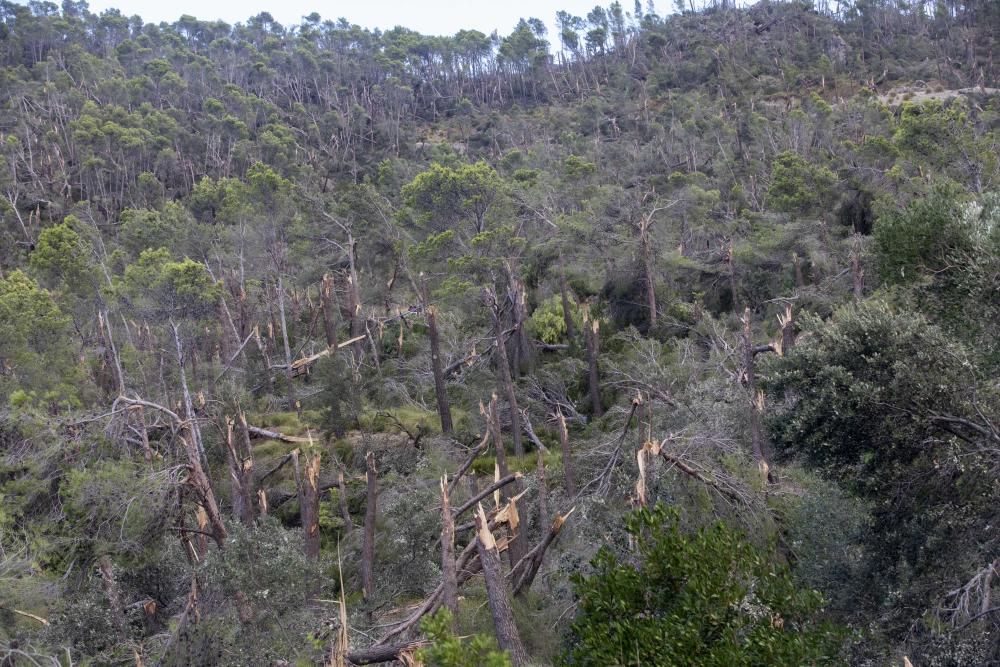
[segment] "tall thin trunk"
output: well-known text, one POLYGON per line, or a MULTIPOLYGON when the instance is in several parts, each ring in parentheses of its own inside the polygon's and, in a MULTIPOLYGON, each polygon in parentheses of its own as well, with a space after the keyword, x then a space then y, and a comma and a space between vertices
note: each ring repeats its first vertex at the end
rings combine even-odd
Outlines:
POLYGON ((243 413, 240 411, 235 418, 227 419, 226 443, 227 449, 227 460, 230 472, 233 513, 244 526, 252 526, 255 519, 253 473, 254 464, 247 426, 243 413))
POLYGON ((566 329, 567 338, 571 349, 575 349, 576 332, 571 310, 571 304, 569 296, 569 289, 566 277, 562 256, 560 254, 560 295, 564 322, 566 329))
POLYGON ((434 381, 437 404, 441 425, 442 433, 450 436, 453 432, 453 424, 440 355, 439 331, 438 331, 435 306, 429 304, 426 308, 426 318, 429 330, 432 370, 434 381))
POLYGON ((353 525, 348 506, 347 492, 345 483, 343 469, 338 470, 337 480, 340 512, 344 523, 344 535, 350 535, 353 529, 353 525))
POLYGON ((751 434, 751 445, 753 456, 759 467, 763 478, 766 482, 771 477, 767 460, 766 447, 762 424, 763 394, 758 390, 756 382, 754 350, 750 309, 746 307, 743 318, 743 375, 742 379, 747 392, 751 434))
POLYGON ((328 273, 323 277, 320 295, 321 305, 325 335, 328 348, 335 350, 337 349, 337 336, 336 323, 334 318, 335 308, 333 293, 333 279, 328 273))
POLYGON ((104 555, 99 558, 99 570, 110 612, 112 622, 116 629, 120 631, 125 629, 126 621, 121 599, 120 590, 113 571, 113 567, 111 559, 108 555, 104 555))
POLYGON ((797 253, 793 253, 792 256, 793 266, 795 285, 797 289, 805 288, 805 282, 801 259, 797 253))
POLYGON ((178 325, 171 318, 170 323, 172 328, 184 403, 186 423, 194 446, 199 456, 204 456, 204 449, 200 429, 193 406, 193 402, 189 388, 185 369, 183 349, 178 325))
POLYGON ((476 516, 477 532, 477 549, 484 576, 489 605, 493 618, 496 635, 500 649, 510 652, 513 667, 521 667, 528 664, 528 656, 520 637, 514 618, 511 601, 512 594, 509 582, 503 572, 498 548, 494 537, 489 529, 485 513, 480 505, 476 516))
MULTIPOLYGON (((520 493, 523 488, 522 480, 517 480, 512 486, 513 488, 504 487, 498 495, 511 501, 511 509, 512 521, 508 522, 511 533, 507 553, 512 568, 527 552, 527 542, 526 537, 517 520, 517 503, 511 499, 520 493)), ((493 394, 488 409, 487 418, 489 431, 494 442, 496 454, 497 473, 499 480, 508 477, 510 473, 506 458, 506 454, 501 432, 500 416, 498 408, 497 395, 493 394)))
POLYGON ((520 415, 503 334, 502 327, 497 310, 493 308, 493 315, 497 357, 497 364, 501 388, 508 403, 511 423, 511 431, 515 454, 520 457, 525 454, 521 433, 520 415))
POLYGON ((557 417, 559 428, 559 435, 564 473, 565 492, 569 496, 575 496, 576 492, 575 473, 574 466, 565 417, 562 413, 561 409, 557 409, 557 417))
POLYGON ((537 466, 538 488, 538 501, 539 527, 543 527, 548 524, 548 494, 545 469, 544 455, 542 449, 537 449, 537 466))
POLYGON ((654 273, 653 256, 650 237, 646 225, 641 230, 640 237, 643 260, 644 277, 646 286, 646 297, 649 316, 650 330, 655 329, 657 322, 657 305, 655 289, 655 280, 654 273))
POLYGON ((362 588, 365 601, 371 600, 374 590, 373 580, 375 533, 377 490, 376 470, 374 454, 369 451, 366 455, 366 508, 362 552, 362 588))
POLYGON ((442 517, 441 542, 442 546, 442 603, 445 608, 449 609, 452 614, 453 619, 457 620, 458 616, 457 581, 457 571, 454 550, 455 528, 450 505, 448 490, 447 475, 441 479, 442 517))
POLYGON ((279 310, 280 326, 283 343, 285 362, 285 372, 287 387, 287 391, 288 409, 299 411, 299 406, 296 398, 293 380, 292 357, 286 320, 284 290, 282 278, 279 271, 276 285, 279 310))
POLYGON ((599 320, 589 318, 589 312, 584 310, 584 330, 588 362, 589 394, 594 418, 599 418, 604 415, 600 392, 599 353, 599 320))
POLYGON ((318 481, 320 469, 321 457, 318 451, 307 451, 304 468, 300 470, 298 450, 292 452, 300 509, 300 516, 304 537, 304 552, 307 557, 314 560, 319 557, 320 549, 319 520, 319 485, 318 481))
MULTIPOLYGON (((348 236, 348 254, 349 262, 348 291, 350 315, 350 330, 352 338, 363 335, 365 331, 364 317, 362 311, 359 280, 356 265, 356 242, 352 234, 348 236)), ((363 341, 358 341, 354 346, 355 363, 359 363, 363 357, 363 341)))
POLYGON ((853 290, 854 299, 859 301, 863 299, 864 293, 864 287, 865 271, 862 262, 862 255, 861 236, 856 233, 852 241, 851 259, 853 290))

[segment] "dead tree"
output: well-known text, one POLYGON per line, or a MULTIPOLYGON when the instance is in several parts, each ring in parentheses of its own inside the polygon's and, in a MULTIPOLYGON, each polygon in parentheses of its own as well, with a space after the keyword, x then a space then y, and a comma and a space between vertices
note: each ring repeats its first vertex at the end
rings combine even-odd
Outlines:
POLYGON ((559 261, 559 276, 560 294, 563 317, 568 341, 571 349, 575 349, 576 332, 575 325, 572 315, 569 295, 570 291, 566 277, 563 257, 560 252, 559 261))
POLYGON ((851 257, 852 278, 853 286, 853 295, 856 300, 860 301, 864 295, 864 287, 865 271, 862 262, 862 243, 860 234, 855 234, 852 240, 851 257))
POLYGON ((322 280, 320 291, 320 300, 323 319, 324 331, 328 349, 337 350, 337 333, 334 315, 336 308, 334 301, 333 280, 329 274, 325 274, 322 280))
POLYGON ((500 307, 495 295, 491 290, 486 290, 486 297, 491 312, 494 328, 495 348, 497 355, 496 364, 500 382, 500 387, 508 403, 511 423, 511 431, 515 454, 520 457, 525 453, 521 435, 520 414, 516 396, 500 318, 500 307))
POLYGON ((484 577, 490 609, 493 617, 497 640, 501 649, 510 652, 513 667, 521 667, 528 664, 528 656, 520 637, 514 618, 511 602, 511 590, 510 585, 503 573, 497 544, 491 531, 484 511, 480 504, 477 516, 477 550, 484 577))
POLYGON ((349 512, 346 487, 344 477, 344 472, 341 468, 338 472, 337 481, 340 511, 344 525, 344 532, 345 536, 350 535, 353 529, 353 523, 349 512))
POLYGON ((276 287, 278 302, 280 322, 280 329, 282 337, 285 362, 286 366, 285 370, 287 389, 288 409, 298 411, 298 403, 296 398, 294 385, 292 381, 292 356, 289 339, 285 310, 284 287, 280 271, 277 276, 276 287))
POLYGON ((741 379, 747 393, 750 422, 752 454, 765 481, 771 480, 762 423, 762 417, 764 401, 763 393, 757 388, 755 368, 755 349, 753 343, 751 313, 747 307, 744 312, 742 341, 743 363, 741 379))
POLYGON ((435 305, 426 305, 425 310, 430 342, 432 371, 434 380, 436 400, 443 434, 448 436, 453 433, 453 423, 447 393, 444 374, 441 363, 439 332, 437 324, 437 313, 435 305))
POLYGON ((564 483, 567 496, 575 496, 576 490, 575 473, 568 433, 566 421, 561 409, 557 409, 557 420, 559 431, 559 435, 564 473, 564 483))
MULTIPOLYGON (((510 477, 501 432, 499 412, 497 406, 497 398, 494 393, 489 406, 487 416, 489 428, 493 438, 497 457, 497 477, 504 479, 510 477)), ((526 541, 517 519, 517 511, 516 504, 512 500, 514 519, 508 526, 511 532, 508 554, 511 567, 527 552, 526 541)), ((508 492, 505 487, 502 496, 507 499, 511 499, 522 491, 522 484, 520 474, 517 474, 512 492, 508 492)))
POLYGON ((238 410, 236 417, 226 419, 226 439, 227 459, 230 475, 233 513, 244 526, 251 526, 255 521, 254 495, 254 463, 248 428, 244 413, 238 410))
POLYGON ((362 586, 364 599, 370 602, 374 589, 373 578, 377 489, 375 458, 373 452, 369 451, 366 455, 366 509, 362 550, 362 586))
POLYGON ((454 522, 451 511, 449 499, 447 475, 441 478, 442 520, 441 540, 442 548, 442 603, 452 614, 453 619, 457 619, 458 610, 457 589, 457 575, 454 551, 455 529, 454 522))
POLYGON ((603 408, 600 393, 600 378, 598 361, 599 357, 599 323, 597 319, 590 320, 589 308, 584 308, 583 312, 585 341, 588 361, 588 372, 589 392, 594 419, 603 416, 603 408))
POLYGON ((300 509, 300 518, 304 535, 304 550, 307 557, 311 559, 317 559, 320 551, 319 518, 319 477, 321 458, 319 451, 309 451, 304 468, 300 470, 298 450, 292 452, 300 509))
POLYGON ((557 515, 541 542, 524 557, 512 573, 513 591, 515 595, 526 593, 530 588, 544 560, 545 553, 558 536, 566 519, 575 511, 575 507, 564 515, 557 515))

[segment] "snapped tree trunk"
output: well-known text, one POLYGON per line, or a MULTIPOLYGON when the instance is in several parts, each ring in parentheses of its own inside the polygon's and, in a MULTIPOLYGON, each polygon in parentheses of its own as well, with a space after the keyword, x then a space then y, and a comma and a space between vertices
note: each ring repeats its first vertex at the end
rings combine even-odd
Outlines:
POLYGON ((656 329, 657 321, 657 306, 655 288, 655 279, 652 246, 647 224, 641 227, 640 237, 643 260, 644 277, 645 281, 647 306, 649 313, 649 318, 650 330, 656 329))
POLYGON ((566 334, 571 349, 575 349, 576 332, 571 310, 570 292, 565 273, 565 269, 562 256, 560 254, 560 295, 564 322, 566 329, 566 334))
POLYGON ((437 404, 443 435, 449 435, 453 434, 453 424, 443 371, 441 363, 439 335, 436 317, 436 308, 432 305, 426 305, 426 318, 428 326, 431 352, 431 359, 437 404))
MULTIPOLYGON (((365 331, 364 317, 362 311, 360 288, 358 274, 356 268, 356 242, 352 234, 348 236, 348 258, 349 262, 348 291, 348 302, 350 313, 350 327, 351 339, 364 335, 365 331)), ((364 353, 363 348, 363 339, 354 344, 354 355, 356 364, 360 363, 364 353)))
POLYGON ((337 337, 336 322, 334 316, 336 305, 335 307, 333 292, 333 278, 327 273, 323 278, 320 293, 321 306, 325 336, 328 348, 335 350, 337 349, 337 337))
POLYGON ((366 455, 366 509, 362 550, 362 586, 364 598, 367 602, 373 597, 373 580, 374 558, 377 487, 375 459, 373 452, 369 451, 366 455))
POLYGON ((292 453, 298 492, 298 496, 300 508, 300 518, 304 535, 304 552, 309 559, 317 559, 320 552, 319 517, 319 477, 321 458, 319 451, 308 451, 304 468, 300 471, 298 455, 298 449, 292 453))
POLYGON ((762 425, 763 395, 758 389, 756 383, 754 350, 752 334, 751 313, 749 308, 745 308, 743 319, 743 367, 742 380, 747 393, 749 410, 751 437, 751 444, 753 456, 759 467, 763 478, 766 482, 771 479, 766 452, 766 447, 762 425))
POLYGON ((559 435, 564 473, 564 483, 567 496, 575 496, 576 492, 575 473, 567 426, 566 421, 561 409, 557 409, 557 418, 559 430, 559 435))
POLYGON ((594 418, 600 418, 603 414, 600 392, 600 378, 598 361, 599 357, 599 321, 595 319, 590 319, 588 310, 584 310, 584 329, 588 361, 589 394, 594 418))
POLYGON ((442 518, 441 543, 442 547, 442 604, 451 612, 453 619, 457 619, 458 610, 457 589, 457 575, 454 551, 455 528, 451 510, 448 489, 447 474, 441 478, 442 518))
MULTIPOLYGON (((512 491, 508 491, 507 486, 503 485, 498 488, 502 497, 511 501, 511 510, 512 520, 507 524, 511 533, 507 553, 512 568, 527 551, 526 537, 518 522, 517 505, 513 498, 519 494, 523 487, 519 473, 514 480, 514 487, 512 491)), ((507 463, 501 432, 499 412, 497 405, 497 398, 495 394, 491 398, 487 416, 489 429, 493 439, 496 451, 498 483, 511 477, 507 463)))
POLYGON ((256 514, 254 504, 255 491, 253 477, 254 465, 248 429, 244 414, 240 410, 236 417, 227 419, 226 443, 228 464, 231 482, 231 494, 233 513, 244 526, 253 526, 256 514))
POLYGON ((495 347, 497 354, 497 367, 501 388, 508 403, 510 415, 512 440, 515 453, 519 457, 525 454, 521 433, 520 414, 509 364, 507 352, 503 337, 502 328, 497 310, 493 308, 493 320, 495 332, 495 347))
POLYGON ((862 255, 861 238, 860 234, 855 234, 852 243, 851 259, 853 290, 853 295, 856 300, 860 301, 864 295, 864 284, 865 272, 862 263, 862 255))
POLYGON ((347 494, 343 471, 342 469, 338 471, 337 480, 340 510, 344 524, 344 532, 345 536, 350 535, 353 529, 353 523, 349 512, 347 494))
POLYGON ((284 288, 282 278, 279 271, 276 285, 278 301, 281 333, 282 337, 285 361, 286 366, 285 371, 287 390, 288 409, 298 411, 298 403, 296 399, 295 390, 293 381, 292 356, 289 340, 285 310, 284 288))
POLYGON ((795 286, 799 289, 805 287, 805 283, 801 260, 801 259, 797 253, 793 253, 792 256, 794 275, 795 286))
POLYGON ((514 618, 511 601, 511 587, 503 572, 498 548, 494 537, 489 528, 485 512, 480 504, 476 518, 477 530, 477 550, 484 576, 490 610, 493 617, 497 640, 501 649, 510 652, 513 667, 521 667, 528 664, 528 656, 520 637, 514 618))

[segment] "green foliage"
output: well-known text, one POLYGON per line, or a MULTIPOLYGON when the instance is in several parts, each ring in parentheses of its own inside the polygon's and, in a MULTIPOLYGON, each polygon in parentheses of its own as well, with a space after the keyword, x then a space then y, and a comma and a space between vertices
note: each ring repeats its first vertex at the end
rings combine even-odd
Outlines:
POLYGON ((210 276, 204 265, 187 258, 180 261, 172 261, 168 250, 161 248, 143 250, 136 261, 125 268, 124 285, 126 292, 138 303, 143 302, 149 310, 163 317, 181 316, 198 317, 203 315, 215 306, 221 293, 221 288, 210 276))
POLYGON ((30 267, 46 284, 79 294, 87 294, 93 291, 95 285, 93 268, 91 264, 91 250, 75 229, 81 224, 74 216, 68 216, 61 224, 45 228, 40 234, 34 251, 30 257, 30 267))
POLYGON ((880 277, 890 283, 908 284, 947 268, 952 255, 970 247, 969 226, 963 223, 960 192, 952 186, 941 185, 935 188, 928 196, 915 200, 902 210, 892 205, 884 205, 875 227, 874 238, 880 277))
POLYGON ((452 630, 453 620, 450 610, 442 609, 436 613, 425 617, 421 622, 421 628, 432 645, 417 650, 416 659, 428 667, 510 667, 511 663, 506 653, 498 650, 495 639, 487 635, 479 634, 464 639, 456 636, 452 630))
POLYGON ((60 309, 51 293, 39 287, 31 278, 18 270, 0 280, 0 395, 24 405, 36 402, 52 411, 74 405, 78 398, 79 373, 72 349, 69 345, 70 320, 60 309))
MULTIPOLYGON (((566 342, 567 333, 565 320, 563 313, 561 297, 557 295, 551 297, 540 304, 533 312, 527 323, 528 331, 532 337, 545 343, 553 344, 566 342)), ((570 298, 570 310, 573 321, 578 331, 582 326, 582 314, 576 301, 570 298)))
POLYGON ((402 199, 416 214, 419 221, 430 229, 444 231, 460 222, 473 222, 474 228, 473 233, 480 233, 485 230, 486 215, 504 189, 502 180, 495 170, 483 161, 452 168, 435 163, 427 170, 419 174, 401 189, 402 199))
POLYGON ((565 665, 696 665, 700 666, 837 664, 841 638, 834 627, 818 619, 823 599, 814 591, 799 589, 785 568, 721 523, 689 535, 680 529, 677 513, 659 505, 653 509, 640 509, 627 518, 627 530, 637 543, 636 559, 620 560, 605 546, 592 563, 593 575, 573 575, 574 587, 579 600, 578 613, 561 663, 565 665))
POLYGON ((768 195, 773 206, 776 210, 804 215, 821 213, 827 210, 834 194, 833 187, 837 181, 836 175, 826 167, 810 163, 796 153, 784 152, 775 156, 772 169, 772 180, 768 195))

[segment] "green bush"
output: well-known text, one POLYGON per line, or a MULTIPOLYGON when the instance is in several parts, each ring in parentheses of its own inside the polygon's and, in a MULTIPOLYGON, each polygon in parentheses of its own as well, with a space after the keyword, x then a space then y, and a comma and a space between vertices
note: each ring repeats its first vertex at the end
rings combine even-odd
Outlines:
POLYGON ((741 536, 721 523, 688 535, 680 529, 677 512, 660 505, 653 509, 642 509, 627 517, 627 530, 637 542, 636 559, 622 562, 605 546, 593 560, 594 574, 572 576, 579 602, 578 615, 572 625, 570 641, 562 657, 562 664, 577 666, 722 666, 750 665, 789 666, 835 664, 842 643, 839 629, 817 618, 823 602, 819 592, 797 588, 788 572, 741 536))

